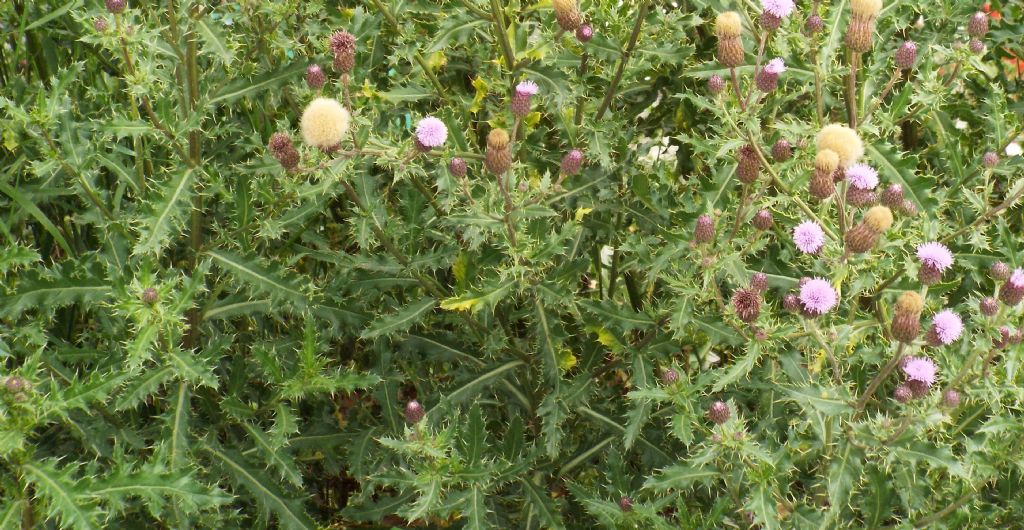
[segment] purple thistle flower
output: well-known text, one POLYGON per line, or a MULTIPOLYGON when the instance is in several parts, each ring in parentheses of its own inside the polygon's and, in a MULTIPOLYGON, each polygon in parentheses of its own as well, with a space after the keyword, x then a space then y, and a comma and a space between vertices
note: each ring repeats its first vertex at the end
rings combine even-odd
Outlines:
POLYGON ((786 67, 783 58, 776 58, 769 61, 764 67, 764 71, 773 74, 777 75, 785 72, 787 68, 786 67))
POLYGON ((1016 288, 1020 289, 1024 289, 1024 269, 1019 268, 1014 270, 1007 282, 1011 284, 1016 288))
POLYGON ((560 173, 571 176, 579 173, 584 161, 584 153, 579 149, 571 149, 563 158, 560 165, 560 173))
POLYGON ((918 246, 917 255, 921 262, 926 265, 940 271, 944 271, 952 265, 954 260, 953 255, 949 249, 943 244, 936 242, 929 242, 918 246))
POLYGON ((817 253, 822 247, 824 243, 824 232, 820 225, 812 221, 804 221, 795 228, 793 232, 794 241, 797 247, 803 252, 811 254, 817 253))
POLYGON ((792 0, 762 0, 761 3, 763 11, 770 13, 775 16, 781 18, 789 16, 795 10, 795 2, 792 0))
POLYGON ((799 297, 804 309, 810 313, 818 315, 824 314, 833 308, 837 303, 839 297, 829 281, 821 278, 813 278, 805 283, 800 289, 799 297))
POLYGON ((933 327, 935 334, 942 343, 946 345, 951 344, 959 338, 964 328, 961 318, 957 314, 950 310, 942 310, 933 317, 933 327))
POLYGON ((419 143, 426 147, 431 148, 439 147, 445 143, 448 133, 447 128, 442 121, 434 117, 427 117, 420 120, 417 125, 415 133, 419 143))
POLYGON ((934 383, 937 370, 935 363, 929 357, 910 357, 903 361, 902 369, 908 381, 916 381, 925 385, 929 386, 934 383))
POLYGON ((521 82, 516 86, 515 90, 517 94, 532 96, 539 93, 539 86, 535 82, 528 80, 521 82))
POLYGON ((853 187, 864 190, 872 190, 878 185, 879 181, 878 174, 876 170, 865 164, 857 163, 846 168, 846 175, 853 187))
POLYGON ((895 53, 895 62, 898 68, 905 70, 911 69, 917 57, 917 45, 912 41, 904 41, 895 53))

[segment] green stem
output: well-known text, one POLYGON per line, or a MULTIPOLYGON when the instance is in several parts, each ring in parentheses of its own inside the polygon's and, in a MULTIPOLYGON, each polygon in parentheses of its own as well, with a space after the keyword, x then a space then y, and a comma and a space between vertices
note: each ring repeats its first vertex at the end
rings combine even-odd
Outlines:
POLYGON ((874 393, 895 368, 903 357, 906 349, 906 343, 900 342, 896 353, 871 382, 866 390, 856 403, 853 418, 856 418, 862 411, 874 393))
POLYGON ((492 13, 491 17, 495 27, 496 37, 500 44, 505 60, 507 66, 510 71, 514 71, 516 66, 515 63, 515 55, 507 34, 507 28, 504 21, 504 16, 498 0, 491 0, 490 4, 492 13))
POLYGON ((643 1, 640 6, 639 12, 635 21, 629 41, 618 64, 615 74, 603 99, 595 115, 596 120, 601 120, 609 107, 624 73, 624 69, 633 52, 637 42, 643 23, 648 11, 649 5, 647 1, 643 1))
POLYGON ((847 102, 848 123, 851 128, 856 128, 858 123, 857 116, 857 106, 856 95, 857 77, 861 55, 859 52, 850 51, 849 69, 850 69, 847 79, 847 102))

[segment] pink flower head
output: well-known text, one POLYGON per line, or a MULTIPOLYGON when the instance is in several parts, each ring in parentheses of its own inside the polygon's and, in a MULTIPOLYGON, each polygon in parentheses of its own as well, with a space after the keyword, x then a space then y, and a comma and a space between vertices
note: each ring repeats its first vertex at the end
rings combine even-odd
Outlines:
POLYGON ((539 86, 535 82, 527 80, 519 83, 515 89, 516 93, 522 95, 531 96, 536 95, 539 91, 539 86))
POLYGON ((872 190, 878 185, 879 180, 877 171, 871 167, 865 164, 858 163, 850 166, 845 170, 846 176, 850 181, 851 185, 859 189, 866 190, 872 190))
POLYGON ((783 58, 776 58, 769 61, 764 67, 764 71, 770 74, 778 75, 786 71, 786 67, 783 58))
MULTIPOLYGON (((917 255, 921 262, 934 268, 940 271, 944 271, 952 265, 954 260, 953 255, 949 249, 943 244, 936 242, 928 242, 918 246, 917 255)), ((1021 284, 1024 285, 1024 280, 1021 284)))
POLYGON ((761 3, 763 10, 777 17, 782 18, 789 16, 795 8, 795 2, 792 0, 762 0, 761 3))
POLYGON ((424 146, 432 148, 439 147, 444 144, 447 138, 448 131, 444 123, 440 120, 434 117, 427 117, 420 120, 417 125, 415 134, 418 141, 424 146))
POLYGON ((959 338, 964 328, 961 318, 957 314, 950 310, 943 310, 933 316, 933 324, 936 334, 941 342, 947 345, 952 343, 959 338))
POLYGON ((937 370, 935 363, 930 358, 924 357, 910 357, 903 361, 902 368, 908 380, 913 381, 917 381, 929 386, 934 382, 937 370))
POLYGON ((1014 270, 1008 281, 1011 284, 1017 289, 1024 288, 1024 269, 1019 268, 1014 270))
POLYGON ((804 283, 801 287, 799 297, 801 302, 806 310, 811 313, 820 315, 825 313, 832 309, 836 304, 839 297, 829 281, 821 278, 813 278, 804 283))
POLYGON ((804 221, 796 227, 793 232, 794 241, 797 247, 803 252, 813 254, 818 252, 822 247, 824 243, 824 232, 820 225, 812 221, 804 221))

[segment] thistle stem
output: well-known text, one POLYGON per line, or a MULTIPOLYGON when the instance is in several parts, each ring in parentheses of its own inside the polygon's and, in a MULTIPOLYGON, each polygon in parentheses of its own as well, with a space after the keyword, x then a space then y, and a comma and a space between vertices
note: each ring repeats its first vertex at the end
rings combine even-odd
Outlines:
POLYGON ((906 347, 906 343, 900 342, 895 354, 870 383, 868 387, 856 404, 853 418, 856 418, 863 410, 865 406, 877 389, 891 373, 903 358, 906 347))
POLYGON ((504 21, 504 17, 498 0, 491 0, 490 4, 492 13, 491 17, 495 26, 496 36, 500 44, 505 61, 507 66, 510 71, 514 71, 516 67, 515 60, 515 55, 507 34, 507 28, 504 21))
POLYGON ((649 1, 643 1, 640 6, 628 43, 618 64, 615 74, 595 115, 595 120, 600 120, 608 109, 616 92, 623 75, 625 66, 630 58, 637 43, 640 32, 648 11, 649 5, 649 1))
POLYGON ((860 65, 861 53, 850 51, 849 69, 850 69, 847 79, 847 102, 848 122, 850 127, 855 129, 858 123, 857 116, 857 100, 856 96, 857 86, 857 77, 860 65))

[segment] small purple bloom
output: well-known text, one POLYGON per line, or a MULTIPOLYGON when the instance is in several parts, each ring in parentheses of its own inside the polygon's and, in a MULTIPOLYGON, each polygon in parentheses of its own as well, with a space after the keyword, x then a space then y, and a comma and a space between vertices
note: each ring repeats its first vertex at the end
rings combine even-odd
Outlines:
POLYGON ((761 4, 764 11, 768 12, 777 17, 782 18, 789 16, 795 10, 795 2, 792 0, 762 0, 761 4))
POLYGON ((824 243, 824 232, 820 225, 812 221, 804 221, 794 229, 793 234, 794 241, 797 247, 803 252, 813 254, 818 252, 822 247, 824 243))
POLYGON ((827 312, 837 305, 838 297, 836 292, 829 281, 821 278, 814 278, 801 285, 799 297, 801 302, 806 310, 811 313, 819 315, 827 312))
MULTIPOLYGON (((917 255, 921 262, 931 267, 940 271, 944 271, 952 265, 954 260, 953 255, 949 249, 943 244, 936 242, 929 242, 918 246, 917 255)), ((1024 276, 1022 276, 1022 285, 1024 285, 1024 276)))
POLYGON ((783 58, 776 58, 769 61, 764 67, 764 71, 770 74, 778 75, 786 71, 786 67, 783 58))
POLYGON ((440 120, 434 117, 426 117, 419 121, 417 125, 415 134, 417 139, 422 145, 430 148, 439 147, 444 144, 447 138, 448 131, 444 123, 440 120))
POLYGON ((864 190, 873 190, 879 183, 878 174, 876 170, 865 164, 858 163, 850 166, 844 171, 852 186, 864 190))
POLYGON ((539 86, 535 82, 527 80, 522 82, 517 85, 515 89, 517 94, 531 96, 536 95, 539 91, 539 86))
POLYGON ((1024 288, 1024 269, 1018 268, 1012 274, 1008 279, 1008 283, 1012 284, 1014 287, 1019 289, 1024 288))
POLYGON ((959 338, 964 328, 961 318, 957 314, 950 310, 942 310, 933 317, 933 324, 935 332, 941 342, 947 345, 952 343, 959 338))
POLYGON ((929 358, 925 357, 910 357, 903 361, 902 368, 908 380, 913 381, 917 381, 928 386, 934 383, 937 370, 935 363, 929 358))

